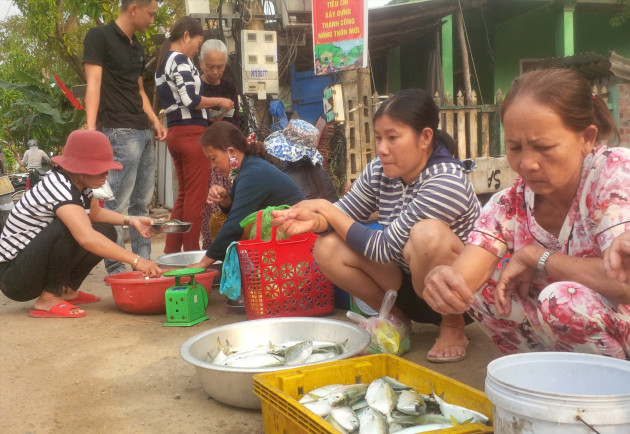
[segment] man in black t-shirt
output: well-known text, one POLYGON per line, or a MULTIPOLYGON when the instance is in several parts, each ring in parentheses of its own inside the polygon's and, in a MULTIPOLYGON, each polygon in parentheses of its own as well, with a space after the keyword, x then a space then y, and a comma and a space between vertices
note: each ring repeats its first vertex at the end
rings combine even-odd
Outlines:
MULTIPOLYGON (((107 178, 115 198, 104 205, 108 208, 123 214, 145 216, 149 214, 149 205, 153 194, 156 165, 151 125, 158 140, 166 140, 166 130, 157 117, 144 90, 142 76, 145 65, 144 51, 134 33, 146 31, 153 22, 158 9, 157 0, 122 0, 120 14, 115 22, 90 29, 85 38, 83 60, 86 72, 87 84, 85 103, 88 129, 100 128, 110 141, 114 152, 114 159, 123 165, 123 170, 110 172, 107 178)), ((145 258, 150 258, 151 247, 150 240, 142 237, 130 227, 131 244, 133 252, 145 258)), ((106 267, 109 275, 125 271, 124 264, 106 259, 106 267)), ((118 244, 124 247, 124 229, 118 226, 118 244)))

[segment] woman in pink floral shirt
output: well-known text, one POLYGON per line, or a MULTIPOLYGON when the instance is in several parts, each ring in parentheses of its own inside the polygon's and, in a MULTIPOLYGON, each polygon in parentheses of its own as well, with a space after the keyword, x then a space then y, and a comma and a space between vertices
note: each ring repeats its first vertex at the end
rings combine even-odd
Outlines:
POLYGON ((531 351, 568 351, 600 354, 620 358, 630 358, 630 284, 607 274, 602 256, 617 236, 630 229, 630 148, 608 148, 605 144, 611 135, 618 136, 612 116, 602 98, 592 94, 588 83, 572 70, 548 70, 527 73, 516 79, 501 109, 508 163, 520 175, 513 186, 494 195, 485 207, 467 241, 467 246, 452 266, 437 267, 427 276, 424 298, 431 307, 442 314, 469 312, 504 354, 531 351), (501 269, 496 266, 508 253, 511 257, 501 269))

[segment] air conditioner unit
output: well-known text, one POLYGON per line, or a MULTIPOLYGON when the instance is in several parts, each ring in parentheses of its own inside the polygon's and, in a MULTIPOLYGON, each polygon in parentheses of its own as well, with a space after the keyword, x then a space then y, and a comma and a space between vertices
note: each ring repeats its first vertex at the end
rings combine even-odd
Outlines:
POLYGON ((256 94, 259 99, 266 99, 268 94, 276 95, 279 93, 278 72, 277 49, 277 36, 275 31, 241 30, 241 37, 242 68, 243 86, 243 94, 256 94))

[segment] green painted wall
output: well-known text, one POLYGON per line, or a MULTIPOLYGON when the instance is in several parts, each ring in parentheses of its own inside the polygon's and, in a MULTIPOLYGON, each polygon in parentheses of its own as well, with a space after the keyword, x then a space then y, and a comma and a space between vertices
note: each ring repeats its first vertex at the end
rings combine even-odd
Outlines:
POLYGON ((560 57, 574 56, 574 9, 568 8, 558 13, 556 32, 556 55, 560 57))
MULTIPOLYGON (((494 70, 493 49, 489 46, 492 42, 492 28, 488 20, 488 12, 484 12, 477 8, 465 11, 464 18, 471 50, 470 51, 472 59, 469 60, 472 87, 478 95, 478 104, 482 104, 481 97, 482 95, 484 104, 494 104, 494 70)), ((458 45, 455 56, 458 60, 458 64, 461 65, 461 51, 458 45)), ((456 86, 456 90, 463 90, 463 82, 460 87, 456 86)), ((452 38, 459 38, 456 34, 452 38)))
POLYGON ((426 89, 430 53, 435 47, 435 35, 427 35, 425 38, 410 42, 402 46, 400 51, 401 55, 401 89, 412 88, 426 89))
POLYGON ((630 57, 630 21, 626 21, 622 26, 614 27, 610 24, 610 20, 615 14, 607 11, 598 13, 591 10, 582 13, 578 7, 575 13, 574 29, 575 27, 575 54, 592 51, 608 57, 609 51, 614 50, 618 54, 624 57, 630 57))
POLYGON ((556 35, 555 30, 558 20, 559 11, 551 7, 537 7, 518 16, 514 16, 496 24, 494 31, 494 81, 495 93, 499 88, 506 95, 512 82, 520 73, 520 59, 555 57, 556 35))
POLYGON ((441 59, 443 72, 444 88, 444 92, 452 95, 454 87, 453 78, 453 15, 449 15, 444 18, 444 23, 441 30, 441 59))
POLYGON ((391 95, 401 90, 401 47, 394 47, 388 51, 388 91, 391 95))

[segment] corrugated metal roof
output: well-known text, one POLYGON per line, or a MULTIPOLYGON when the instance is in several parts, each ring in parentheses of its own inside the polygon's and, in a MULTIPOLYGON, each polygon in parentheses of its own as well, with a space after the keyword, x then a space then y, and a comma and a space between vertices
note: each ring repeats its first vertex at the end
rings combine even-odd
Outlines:
POLYGON ((583 76, 590 81, 611 76, 615 76, 630 80, 630 60, 618 55, 613 52, 609 58, 594 52, 587 52, 574 55, 575 56, 545 58, 528 62, 527 70, 539 69, 562 68, 568 68, 577 70, 583 76))
MULTIPOLYGON (((441 27, 443 18, 459 8, 459 0, 427 0, 417 2, 393 5, 370 9, 368 13, 369 27, 368 36, 369 40, 368 44, 370 52, 374 54, 378 51, 401 45, 409 41, 420 38, 425 34, 434 32, 441 27)), ((461 4, 464 9, 480 4, 481 0, 461 0, 461 4)))

